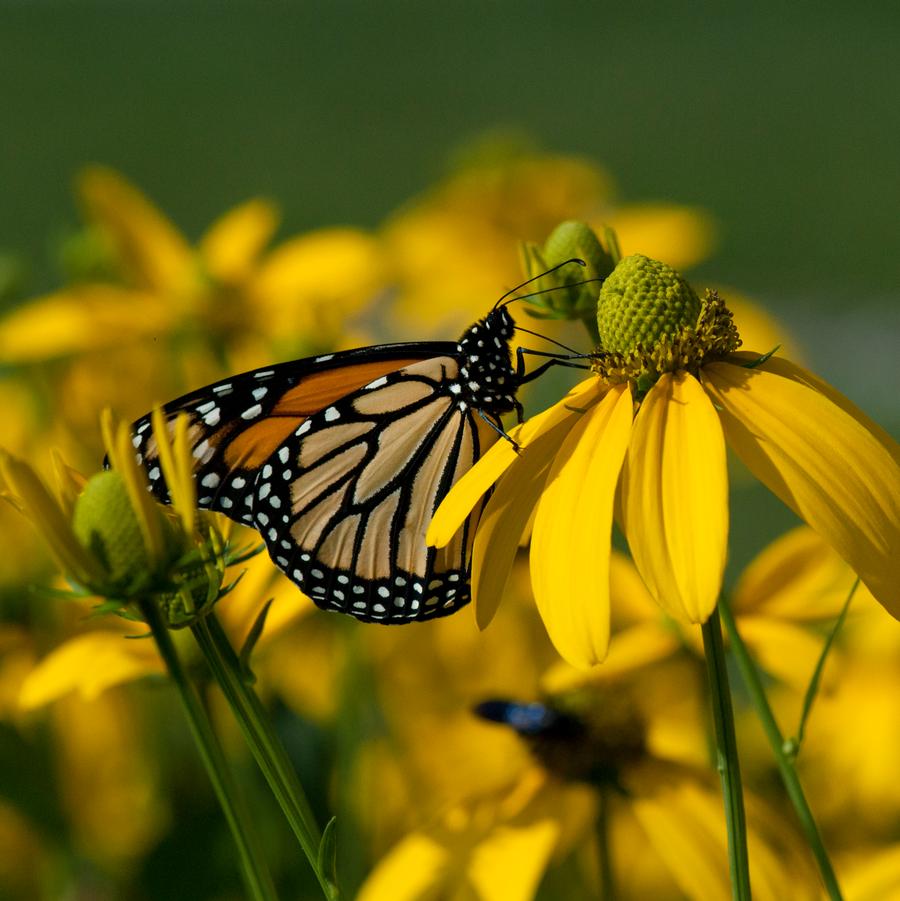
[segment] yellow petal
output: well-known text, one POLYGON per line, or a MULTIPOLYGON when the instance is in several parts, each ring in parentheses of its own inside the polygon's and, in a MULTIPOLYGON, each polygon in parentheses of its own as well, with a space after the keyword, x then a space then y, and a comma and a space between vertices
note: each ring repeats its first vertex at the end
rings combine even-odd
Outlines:
POLYGON ((127 640, 121 632, 99 631, 82 635, 65 642, 42 659, 23 682, 18 703, 24 708, 31 709, 44 705, 72 691, 78 691, 87 699, 93 699, 112 686, 150 675, 164 673, 164 667, 152 642, 127 640))
POLYGON ((139 190, 114 170, 93 165, 82 172, 77 181, 79 194, 88 216, 102 227, 113 240, 121 259, 137 285, 158 291, 178 291, 188 284, 193 274, 194 264, 193 252, 179 232, 139 190))
POLYGON ((600 234, 605 226, 612 227, 616 232, 623 255, 640 252, 679 269, 687 268, 708 256, 715 241, 715 229, 708 213, 700 209, 661 203, 657 204, 631 205, 617 210, 605 211, 603 221, 595 223, 600 234))
POLYGON ((6 314, 0 324, 0 357, 7 363, 32 362, 107 348, 167 333, 173 325, 173 311, 153 295, 106 285, 89 285, 38 298, 6 314))
POLYGON ((477 625, 483 629, 491 621, 501 600, 519 545, 520 538, 529 523, 531 513, 539 498, 556 453, 571 428, 600 397, 603 387, 598 379, 591 378, 577 386, 563 401, 523 425, 521 431, 513 433, 527 442, 496 487, 482 513, 473 548, 472 586, 477 625))
POLYGON ((530 822, 500 825, 484 840, 475 849, 468 867, 468 875, 477 892, 476 897, 485 901, 532 901, 560 832, 559 822, 548 817, 530 822))
POLYGON ((532 581, 536 602, 550 637, 562 657, 576 667, 587 668, 605 659, 609 640, 610 547, 614 496, 631 431, 633 404, 631 392, 624 384, 612 388, 600 403, 588 410, 572 427, 558 451, 548 475, 535 518, 530 558, 532 581))
POLYGON ((841 870, 840 884, 846 898, 856 901, 896 901, 900 894, 900 845, 892 845, 865 852, 861 858, 851 859, 841 870))
MULTIPOLYGON (((900 445, 876 422, 844 395, 815 374, 780 355, 771 357, 756 368, 791 380, 807 386, 822 394, 855 419, 868 431, 872 433, 887 449, 895 460, 900 464, 900 445)), ((751 362, 759 358, 755 353, 739 352, 729 356, 732 360, 751 362)))
POLYGON ((218 280, 231 283, 240 281, 250 273, 260 253, 272 236, 278 224, 278 213, 275 205, 263 199, 253 199, 229 211, 213 224, 201 240, 199 250, 207 271, 218 280))
POLYGON ((867 429, 860 419, 808 384, 761 369, 748 369, 725 362, 704 367, 704 384, 720 410, 720 416, 728 441, 753 474, 822 536, 847 561, 875 597, 896 618, 900 618, 900 467, 888 447, 867 429))
MULTIPOLYGON (((824 636, 788 622, 782 622, 768 617, 742 616, 739 620, 738 627, 740 635, 753 657, 766 672, 799 691, 805 691, 811 679, 825 642, 824 636)), ((830 675, 826 667, 824 688, 828 690, 830 675)))
POLYGON ((676 619, 696 623, 705 621, 715 606, 720 591, 727 550, 728 522, 728 491, 724 437, 715 410, 696 379, 687 373, 664 374, 646 396, 636 419, 622 482, 623 525, 635 563, 650 592, 665 610, 676 619))
POLYGON ((429 836, 421 833, 414 833, 401 840, 379 863, 369 876, 356 897, 356 901, 419 901, 430 896, 429 889, 441 886, 445 881, 448 868, 448 852, 441 844, 429 836))
POLYGON ((766 547, 743 571, 732 594, 732 608, 738 616, 749 613, 783 619, 806 620, 819 620, 839 615, 855 579, 855 574, 817 532, 804 525, 790 531, 766 547))
POLYGON ((28 465, 0 449, 0 474, 12 494, 16 504, 35 527, 47 543, 51 552, 64 573, 82 584, 99 581, 106 575, 101 565, 78 541, 63 510, 43 483, 28 465))
POLYGON ((599 379, 589 378, 575 386, 561 401, 541 413, 514 427, 509 433, 521 450, 516 451, 512 443, 505 440, 497 440, 476 464, 453 487, 435 513, 426 535, 426 542, 430 545, 444 547, 459 529, 479 500, 526 449, 549 431, 555 429, 561 422, 570 420, 573 412, 584 408, 588 404, 596 402, 600 388, 599 379))
POLYGON ((617 679, 665 659, 675 653, 682 645, 674 629, 663 627, 661 623, 642 623, 615 633, 611 640, 609 652, 602 665, 588 671, 573 668, 564 662, 550 667, 541 679, 541 689, 549 695, 561 694, 578 689, 590 684, 596 684, 617 679))

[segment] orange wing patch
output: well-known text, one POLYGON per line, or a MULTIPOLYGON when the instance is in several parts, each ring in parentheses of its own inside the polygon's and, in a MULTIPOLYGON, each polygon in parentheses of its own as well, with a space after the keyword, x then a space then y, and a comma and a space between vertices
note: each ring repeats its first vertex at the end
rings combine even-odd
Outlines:
POLYGON ((246 428, 229 443, 224 454, 225 463, 232 469, 243 468, 253 469, 262 466, 288 437, 310 416, 381 376, 394 372, 414 363, 421 362, 421 358, 401 358, 355 364, 322 371, 307 376, 282 396, 266 418, 246 428))

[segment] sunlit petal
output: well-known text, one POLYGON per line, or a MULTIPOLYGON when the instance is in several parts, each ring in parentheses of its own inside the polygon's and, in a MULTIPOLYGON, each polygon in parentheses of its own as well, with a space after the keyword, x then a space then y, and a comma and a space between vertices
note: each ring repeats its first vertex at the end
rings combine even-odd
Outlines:
POLYGON ((719 362, 704 368, 704 384, 719 408, 721 420, 730 445, 755 476, 823 536, 852 567, 879 602, 895 617, 900 617, 900 467, 886 445, 849 412, 808 384, 760 368, 750 369, 719 362))
POLYGON ((636 420, 622 481, 623 524, 636 566, 648 588, 663 608, 675 618, 695 623, 705 621, 715 606, 720 591, 727 550, 728 520, 728 498, 725 444, 716 413, 697 380, 688 373, 664 374, 645 397, 636 420))
POLYGON ((78 691, 87 699, 93 699, 112 686, 163 672, 164 668, 155 646, 151 642, 127 640, 123 633, 116 631, 97 631, 78 636, 59 646, 42 659, 22 683, 19 703, 23 708, 30 709, 44 705, 72 691, 78 691))
MULTIPOLYGON (((900 464, 900 445, 876 422, 844 395, 828 383, 810 371, 783 357, 779 353, 754 368, 778 375, 807 386, 822 394, 855 419, 868 431, 872 433, 887 449, 895 460, 900 464)), ((729 357, 735 361, 753 362, 759 358, 755 353, 739 352, 729 357)))
POLYGON ((436 512, 427 532, 426 540, 429 545, 445 546, 459 529, 479 500, 511 465, 521 456, 552 453, 548 444, 526 451, 544 434, 554 429, 562 422, 572 421, 572 413, 596 401, 602 386, 596 378, 589 378, 577 385, 558 403, 513 428, 508 434, 521 450, 517 452, 511 441, 497 440, 473 468, 466 473, 453 487, 436 512))
POLYGON ((530 901, 533 897, 557 840, 560 830, 559 821, 548 814, 546 818, 522 823, 514 823, 498 826, 475 849, 468 868, 468 874, 479 898, 485 901, 530 901))
POLYGON ((370 875, 356 897, 358 901, 419 901, 428 896, 429 889, 440 882, 442 874, 446 873, 449 853, 441 844, 429 836, 421 833, 416 833, 406 837, 385 856, 370 875))
POLYGON ((589 667, 605 659, 609 640, 610 544, 615 490, 631 432, 633 404, 631 392, 625 384, 611 389, 600 403, 588 410, 568 433, 549 472, 536 515, 532 539, 531 570, 535 599, 554 646, 567 661, 578 667, 589 667))
POLYGON ((491 620, 501 600, 522 535, 528 525, 533 510, 539 499, 555 455, 570 430, 601 397, 603 387, 598 379, 588 379, 570 392, 566 399, 523 425, 519 435, 527 443, 512 462, 503 478, 499 481, 482 514, 473 549, 473 568, 472 583, 476 617, 479 628, 484 628, 491 620))
POLYGON ((92 166, 82 171, 77 182, 80 198, 89 217, 106 231, 115 244, 120 258, 138 286, 161 291, 177 292, 190 282, 194 264, 193 252, 182 236, 141 192, 117 172, 104 167, 92 166))
POLYGON ((278 224, 278 212, 273 203, 260 199, 254 199, 242 204, 226 213, 211 226, 200 242, 199 251, 206 269, 213 277, 225 282, 237 282, 249 274, 260 253, 273 234, 278 224))

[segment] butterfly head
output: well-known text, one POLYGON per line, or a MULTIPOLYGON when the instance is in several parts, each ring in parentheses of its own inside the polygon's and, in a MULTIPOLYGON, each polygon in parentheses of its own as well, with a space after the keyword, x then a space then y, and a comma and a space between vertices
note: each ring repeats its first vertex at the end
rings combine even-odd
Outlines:
POLYGON ((497 414, 515 409, 518 376, 511 362, 510 342, 515 330, 514 319, 504 306, 494 309, 484 318, 467 329, 458 342, 458 351, 460 358, 460 386, 466 402, 478 409, 497 414))

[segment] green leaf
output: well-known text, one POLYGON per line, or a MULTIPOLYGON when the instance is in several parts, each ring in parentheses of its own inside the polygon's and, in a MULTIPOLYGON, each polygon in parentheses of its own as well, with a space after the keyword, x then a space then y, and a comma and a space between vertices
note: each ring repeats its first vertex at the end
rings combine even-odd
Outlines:
POLYGON ((259 612, 247 637, 239 652, 239 663, 242 677, 247 684, 253 684, 255 680, 250 663, 250 658, 257 643, 262 634, 267 616, 274 599, 270 598, 259 612))
POLYGON ((317 863, 319 872, 328 884, 331 894, 331 898, 335 901, 339 896, 336 868, 337 864, 336 831, 336 817, 332 817, 325 827, 319 847, 317 863))

